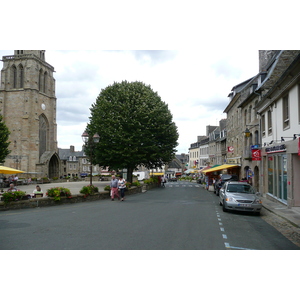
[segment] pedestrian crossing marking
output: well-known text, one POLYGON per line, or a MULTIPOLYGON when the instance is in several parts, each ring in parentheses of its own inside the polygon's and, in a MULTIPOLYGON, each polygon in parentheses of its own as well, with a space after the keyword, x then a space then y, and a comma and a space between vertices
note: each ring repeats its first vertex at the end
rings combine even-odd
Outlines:
POLYGON ((175 183, 169 183, 165 184, 165 187, 171 187, 169 188, 180 187, 192 187, 190 188, 194 187, 198 188, 201 186, 198 184, 191 184, 175 183))

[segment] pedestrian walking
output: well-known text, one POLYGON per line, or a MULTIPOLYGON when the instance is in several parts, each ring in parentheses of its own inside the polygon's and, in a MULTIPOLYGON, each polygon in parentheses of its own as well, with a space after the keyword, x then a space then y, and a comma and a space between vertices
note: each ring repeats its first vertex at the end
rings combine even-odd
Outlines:
POLYGON ((165 187, 166 179, 163 175, 162 180, 162 187, 165 187))
POLYGON ((112 175, 112 178, 110 183, 111 193, 111 201, 115 201, 114 200, 115 195, 120 201, 120 197, 118 191, 119 183, 118 185, 118 180, 115 175, 112 175))
POLYGON ((124 196, 125 198, 126 181, 122 176, 119 176, 119 180, 118 183, 121 196, 121 201, 124 201, 125 200, 124 196))

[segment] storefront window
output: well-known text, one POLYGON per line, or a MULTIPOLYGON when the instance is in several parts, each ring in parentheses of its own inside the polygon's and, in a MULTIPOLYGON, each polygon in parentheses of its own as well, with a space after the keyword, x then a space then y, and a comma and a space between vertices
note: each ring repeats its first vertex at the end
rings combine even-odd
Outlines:
POLYGON ((274 169, 273 156, 268 156, 268 192, 271 194, 273 194, 273 171, 274 169))
POLYGON ((287 159, 286 155, 274 155, 272 156, 268 156, 268 193, 272 194, 272 195, 286 203, 287 201, 287 159))

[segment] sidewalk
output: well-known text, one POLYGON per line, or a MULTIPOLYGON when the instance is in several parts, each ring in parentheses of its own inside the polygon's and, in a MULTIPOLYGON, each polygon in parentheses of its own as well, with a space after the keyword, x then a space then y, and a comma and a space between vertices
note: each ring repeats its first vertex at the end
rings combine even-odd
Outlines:
POLYGON ((292 224, 294 226, 300 228, 300 207, 295 207, 289 208, 285 205, 277 201, 276 202, 265 198, 263 196, 262 201, 263 207, 269 211, 281 217, 292 224))

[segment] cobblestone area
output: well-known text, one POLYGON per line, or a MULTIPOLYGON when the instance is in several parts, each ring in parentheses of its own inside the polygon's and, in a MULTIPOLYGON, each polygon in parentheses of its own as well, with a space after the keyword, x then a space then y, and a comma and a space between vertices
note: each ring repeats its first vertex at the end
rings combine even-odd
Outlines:
POLYGON ((263 209, 262 213, 261 211, 261 216, 266 222, 272 226, 281 233, 292 242, 300 248, 300 228, 295 226, 283 218, 271 212, 266 209, 263 209))

